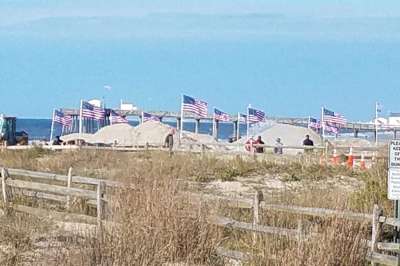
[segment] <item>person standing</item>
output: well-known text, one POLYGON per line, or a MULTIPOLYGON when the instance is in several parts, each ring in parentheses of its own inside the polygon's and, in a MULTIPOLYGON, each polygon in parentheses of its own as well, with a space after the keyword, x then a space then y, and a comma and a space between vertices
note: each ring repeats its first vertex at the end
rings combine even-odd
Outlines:
POLYGON ((174 144, 174 136, 176 132, 176 130, 175 129, 171 129, 167 136, 166 135, 165 143, 165 147, 168 148, 170 156, 172 156, 172 152, 174 144))
POLYGON ((257 146, 260 145, 264 145, 265 143, 263 141, 261 136, 258 136, 257 140, 253 143, 256 145, 256 153, 264 153, 264 147, 262 146, 257 146))
POLYGON ((282 143, 280 138, 277 138, 275 143, 274 152, 275 154, 282 155, 283 153, 283 143, 282 143))

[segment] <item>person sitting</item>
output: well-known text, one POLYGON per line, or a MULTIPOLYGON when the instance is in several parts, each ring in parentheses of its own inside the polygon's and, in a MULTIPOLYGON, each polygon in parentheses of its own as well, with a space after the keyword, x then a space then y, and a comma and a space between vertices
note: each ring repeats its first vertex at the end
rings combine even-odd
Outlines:
POLYGON ((279 155, 283 154, 283 143, 282 143, 280 138, 277 138, 276 141, 274 149, 274 153, 279 155))
POLYGON ((53 145, 62 145, 63 142, 60 138, 60 136, 56 136, 54 142, 53 140, 53 145))
POLYGON ((307 138, 303 141, 303 145, 306 146, 314 146, 314 142, 311 140, 309 135, 304 136, 307 138))
POLYGON ((262 139, 261 136, 258 136, 257 140, 253 143, 256 144, 255 152, 256 150, 256 153, 264 153, 264 147, 262 146, 257 146, 258 145, 263 145, 265 144, 262 139))
MULTIPOLYGON (((306 135, 306 139, 303 141, 303 145, 309 147, 314 146, 314 142, 311 140, 309 135, 306 135)), ((311 152, 314 150, 312 149, 305 149, 305 152, 311 152)))

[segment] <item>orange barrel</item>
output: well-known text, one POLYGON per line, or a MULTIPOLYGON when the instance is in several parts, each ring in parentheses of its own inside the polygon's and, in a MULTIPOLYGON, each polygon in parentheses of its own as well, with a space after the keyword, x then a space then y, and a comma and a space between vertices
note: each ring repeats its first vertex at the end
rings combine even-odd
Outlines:
POLYGON ((339 156, 337 154, 337 150, 335 149, 334 148, 332 160, 333 165, 338 165, 339 163, 339 156))
POLYGON ((349 168, 353 168, 354 164, 353 149, 354 148, 350 147, 350 150, 347 161, 347 165, 349 168))

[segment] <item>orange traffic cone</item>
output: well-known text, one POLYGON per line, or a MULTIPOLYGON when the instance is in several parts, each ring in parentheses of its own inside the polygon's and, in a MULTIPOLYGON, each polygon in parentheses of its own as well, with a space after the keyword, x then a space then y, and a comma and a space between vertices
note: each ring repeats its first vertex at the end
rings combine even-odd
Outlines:
POLYGON ((350 150, 347 161, 347 165, 349 168, 353 168, 354 164, 353 149, 354 148, 350 147, 350 150))
POLYGON ((366 165, 364 152, 363 154, 362 152, 360 166, 361 170, 366 170, 366 165))
POLYGON ((337 150, 335 149, 334 148, 332 160, 333 165, 338 165, 339 163, 339 156, 337 154, 337 150))

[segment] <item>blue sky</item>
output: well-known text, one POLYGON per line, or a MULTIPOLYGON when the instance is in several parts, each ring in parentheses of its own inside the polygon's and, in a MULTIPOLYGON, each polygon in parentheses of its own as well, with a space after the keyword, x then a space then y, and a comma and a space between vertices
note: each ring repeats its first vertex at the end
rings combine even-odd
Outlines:
POLYGON ((373 114, 375 100, 383 102, 385 113, 400 110, 397 99, 400 95, 400 1, 343 1, 269 1, 265 0, 231 1, 158 0, 154 1, 88 1, 0 0, 0 98, 0 112, 25 117, 49 117, 54 107, 77 107, 80 99, 105 98, 108 106, 116 106, 120 99, 131 101, 148 110, 162 109, 179 110, 179 96, 183 93, 203 98, 223 110, 230 112, 244 111, 247 104, 262 108, 271 116, 317 116, 322 104, 355 120, 369 120, 373 114), (106 84, 113 86, 111 92, 103 89, 106 84))

